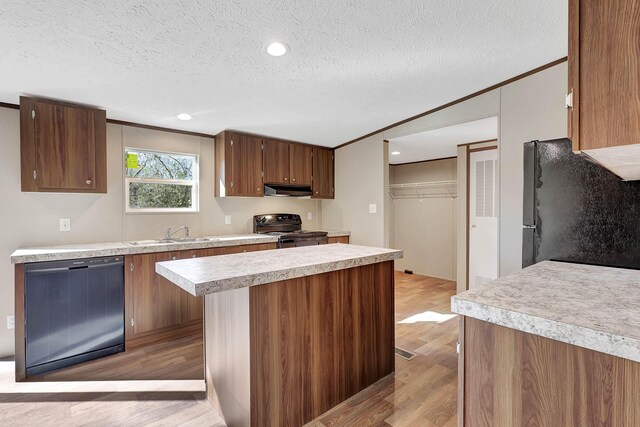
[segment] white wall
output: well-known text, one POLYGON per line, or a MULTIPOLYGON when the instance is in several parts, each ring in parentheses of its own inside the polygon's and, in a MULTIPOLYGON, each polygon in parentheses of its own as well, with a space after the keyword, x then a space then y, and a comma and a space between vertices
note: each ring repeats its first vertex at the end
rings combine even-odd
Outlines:
MULTIPOLYGON (((456 280, 456 245, 457 199, 444 198, 410 198, 406 199, 398 198, 393 201, 394 216, 393 221, 394 244, 404 250, 404 258, 396 261, 395 270, 413 269, 414 273, 451 280, 456 280)), ((405 165, 391 166, 391 182, 395 184, 432 181, 455 180, 457 162, 456 158, 405 165)))
POLYGON ((380 133, 361 141, 336 150, 335 155, 335 184, 336 192, 335 199, 322 201, 322 229, 349 230, 351 233, 351 243, 379 247, 385 247, 385 227, 388 227, 388 212, 385 217, 384 209, 387 190, 385 186, 385 175, 388 175, 388 164, 385 153, 386 146, 380 133), (375 204, 377 208, 377 213, 369 213, 369 204, 375 204))
POLYGON ((499 144, 500 168, 500 219, 499 223, 500 275, 504 275, 521 269, 522 257, 523 146, 524 142, 567 137, 567 115, 565 107, 565 94, 567 93, 568 67, 566 62, 505 86, 500 91, 501 96, 499 144))
POLYGON ((130 240, 162 237, 165 228, 188 224, 194 236, 251 232, 251 219, 254 214, 281 211, 301 214, 304 228, 320 228, 320 201, 276 198, 238 198, 214 199, 214 148, 212 139, 111 124, 107 125, 107 145, 108 183, 107 194, 95 195, 88 194, 22 193, 20 187, 19 111, 0 107, 0 222, 3 226, 0 250, 0 357, 13 354, 14 346, 13 330, 6 330, 5 318, 14 311, 13 291, 14 287, 13 265, 9 261, 11 253, 19 247, 130 240), (125 146, 200 154, 200 212, 185 214, 124 214, 124 201, 123 154, 125 146), (72 231, 65 233, 59 231, 59 218, 71 218, 72 231), (224 215, 232 215, 232 225, 224 225, 224 215), (313 220, 307 221, 307 212, 312 212, 313 220))

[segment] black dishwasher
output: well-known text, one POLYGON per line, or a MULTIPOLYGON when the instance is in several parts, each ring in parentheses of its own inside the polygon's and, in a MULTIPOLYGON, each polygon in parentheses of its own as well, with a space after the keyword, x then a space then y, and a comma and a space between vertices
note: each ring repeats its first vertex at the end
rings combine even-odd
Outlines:
POLYGON ((25 264, 25 314, 26 370, 27 375, 35 375, 88 360, 119 352, 124 351, 124 264, 122 256, 45 262, 25 264))

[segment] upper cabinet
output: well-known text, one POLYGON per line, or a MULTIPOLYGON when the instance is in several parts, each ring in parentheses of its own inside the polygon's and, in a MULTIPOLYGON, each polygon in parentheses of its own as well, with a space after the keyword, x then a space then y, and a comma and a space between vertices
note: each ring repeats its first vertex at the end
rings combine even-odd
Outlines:
POLYGON ((312 169, 313 165, 313 150, 311 146, 293 143, 289 145, 289 162, 290 180, 292 184, 298 185, 311 186, 313 178, 313 173, 312 169))
POLYGON ((312 183, 312 147, 302 144, 265 139, 263 157, 264 184, 272 184, 310 186, 312 183))
POLYGON ((299 143, 282 141, 230 131, 224 131, 216 136, 215 142, 216 170, 215 197, 234 196, 254 196, 259 197, 264 195, 264 185, 299 186, 311 187, 313 198, 334 198, 334 171, 333 150, 299 143))
POLYGON ((572 141, 574 151, 584 153, 626 180, 640 180, 640 3, 636 0, 594 1, 582 0, 569 0, 569 94, 567 98, 569 110, 568 125, 568 134, 572 141))
POLYGON ((321 198, 330 199, 334 198, 334 150, 315 147, 313 149, 313 183, 312 188, 313 194, 312 198, 321 198))
POLYGON ((263 196, 263 166, 262 138, 234 132, 226 131, 217 135, 215 140, 216 176, 215 197, 235 196, 258 197, 263 196))
POLYGON ((106 111, 61 102, 25 97, 20 98, 21 143, 21 185, 22 191, 101 193, 107 193, 106 161, 106 111))

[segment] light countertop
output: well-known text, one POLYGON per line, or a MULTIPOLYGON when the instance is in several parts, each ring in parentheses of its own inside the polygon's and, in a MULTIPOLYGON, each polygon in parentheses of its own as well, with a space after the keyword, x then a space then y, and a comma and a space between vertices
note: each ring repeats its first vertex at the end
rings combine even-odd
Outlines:
POLYGON ((83 258, 125 255, 171 251, 201 249, 207 248, 269 243, 277 243, 277 237, 257 234, 215 236, 207 237, 215 240, 203 241, 167 243, 152 243, 152 241, 143 241, 144 243, 135 245, 125 242, 114 242, 52 246, 18 249, 11 256, 11 263, 24 263, 83 258))
MULTIPOLYGON (((277 242, 277 237, 258 234, 239 234, 237 235, 207 236, 200 239, 211 239, 209 240, 194 241, 188 242, 162 243, 156 242, 152 239, 140 241, 140 244, 130 244, 133 242, 108 242, 45 246, 17 249, 11 256, 11 262, 15 264, 25 263, 108 256, 131 255, 146 253, 199 249, 269 243, 277 242)), ((349 231, 342 231, 332 230, 327 232, 329 237, 351 236, 349 231)))
POLYGON ((545 261, 452 297, 452 312, 521 331, 635 361, 640 363, 640 271, 607 267, 545 261))
POLYGON ((194 295, 202 295, 296 278, 398 259, 403 256, 403 252, 399 250, 344 244, 329 244, 245 253, 162 262, 156 263, 156 272, 190 293, 194 295))

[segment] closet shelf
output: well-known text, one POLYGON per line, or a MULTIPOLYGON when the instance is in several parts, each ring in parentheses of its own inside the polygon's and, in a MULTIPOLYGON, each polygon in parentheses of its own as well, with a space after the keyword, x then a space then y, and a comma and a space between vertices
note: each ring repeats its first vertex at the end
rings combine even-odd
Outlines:
POLYGON ((447 180, 443 181, 417 182, 413 183, 391 184, 389 186, 389 193, 393 199, 413 199, 436 198, 448 198, 455 199, 457 196, 457 180, 447 180))

